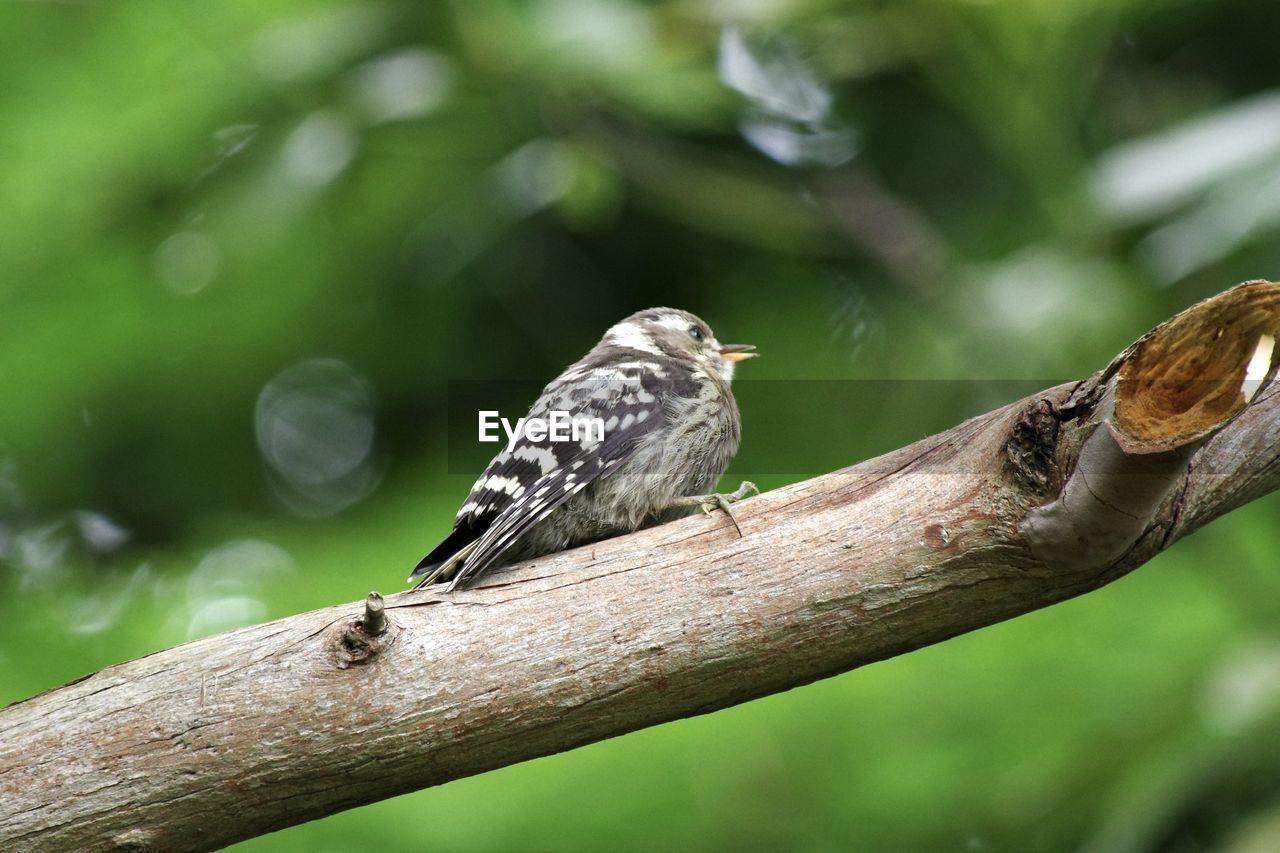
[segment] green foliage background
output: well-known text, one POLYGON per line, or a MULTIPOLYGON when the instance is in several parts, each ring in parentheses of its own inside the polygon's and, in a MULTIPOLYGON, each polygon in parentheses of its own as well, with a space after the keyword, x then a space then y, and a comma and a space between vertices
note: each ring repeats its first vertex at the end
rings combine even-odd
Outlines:
MULTIPOLYGON (((742 396, 747 438, 735 471, 771 487, 882 452, 1048 383, 1089 374, 1158 320, 1239 280, 1280 275, 1279 19, 1268 4, 1238 0, 909 0, 905 2, 544 0, 537 2, 71 2, 0 4, 0 701, 14 701, 95 669, 204 634, 399 588, 407 569, 444 533, 474 474, 448 464, 446 383, 460 379, 547 380, 630 310, 667 303, 699 312, 727 339, 754 341, 766 357, 745 367, 742 396), (337 384, 312 378, 320 416, 273 423, 305 471, 273 469, 262 431, 263 395, 291 367, 319 357, 337 384), (769 402, 796 380, 832 380, 854 405, 771 415, 769 402), (372 449, 346 473, 327 468, 371 428, 372 449)), ((359 809, 242 844, 244 850, 742 849, 1280 850, 1280 583, 1275 498, 1237 511, 1114 586, 1057 607, 799 690, 359 809)))

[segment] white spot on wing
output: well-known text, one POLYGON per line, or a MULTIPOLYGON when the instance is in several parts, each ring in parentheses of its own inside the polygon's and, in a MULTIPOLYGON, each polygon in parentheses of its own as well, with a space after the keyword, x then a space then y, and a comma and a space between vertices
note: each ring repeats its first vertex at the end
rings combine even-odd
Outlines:
POLYGON ((526 444, 517 448, 514 454, 515 458, 538 463, 543 475, 547 474, 556 469, 559 464, 554 452, 548 447, 538 445, 526 444))
POLYGON ((499 475, 492 475, 485 481, 484 488, 497 492, 502 492, 510 495, 514 493, 516 489, 520 487, 519 481, 511 477, 506 477, 499 475))

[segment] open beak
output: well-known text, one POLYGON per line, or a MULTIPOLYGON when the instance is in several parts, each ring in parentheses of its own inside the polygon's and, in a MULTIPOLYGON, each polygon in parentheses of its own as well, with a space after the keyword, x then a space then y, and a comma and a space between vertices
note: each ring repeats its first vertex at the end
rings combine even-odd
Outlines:
POLYGON ((719 353, 731 362, 739 362, 756 357, 760 354, 754 352, 754 345, 746 344, 729 344, 720 346, 719 353))

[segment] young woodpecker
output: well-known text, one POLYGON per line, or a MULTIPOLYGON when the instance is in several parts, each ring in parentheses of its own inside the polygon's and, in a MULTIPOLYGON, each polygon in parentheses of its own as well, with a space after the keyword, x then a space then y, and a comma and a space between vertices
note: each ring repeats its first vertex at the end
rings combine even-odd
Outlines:
POLYGON ((531 440, 522 433, 487 466, 456 515, 453 531, 418 564, 409 580, 421 579, 415 588, 451 580, 449 590, 473 582, 488 569, 636 530, 675 517, 688 508, 723 509, 737 527, 730 505, 758 489, 748 481, 732 494, 709 494, 740 445, 740 415, 730 387, 736 363, 756 356, 751 345, 720 345, 705 322, 687 311, 657 307, 634 314, 609 329, 599 343, 548 385, 529 411, 528 419, 547 419, 552 412, 566 412, 570 418, 601 418, 605 431, 582 429, 576 441, 531 440))

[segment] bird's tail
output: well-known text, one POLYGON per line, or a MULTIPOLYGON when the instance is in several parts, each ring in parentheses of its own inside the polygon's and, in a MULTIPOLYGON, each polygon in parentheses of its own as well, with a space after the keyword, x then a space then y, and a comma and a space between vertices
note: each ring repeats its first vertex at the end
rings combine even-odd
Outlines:
POLYGON ((435 582, 448 580, 455 574, 460 566, 475 549, 479 539, 470 531, 460 529, 454 531, 431 552, 421 560, 408 579, 411 582, 421 577, 413 589, 420 589, 435 582))

